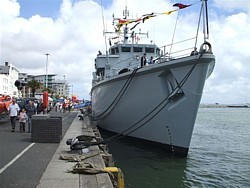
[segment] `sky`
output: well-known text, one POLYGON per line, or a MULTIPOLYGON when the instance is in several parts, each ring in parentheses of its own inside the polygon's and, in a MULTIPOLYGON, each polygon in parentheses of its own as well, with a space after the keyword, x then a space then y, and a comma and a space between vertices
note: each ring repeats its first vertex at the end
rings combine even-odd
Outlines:
MULTIPOLYGON (((194 37, 196 33, 199 10, 200 5, 199 0, 124 0, 0 0, 0 65, 10 61, 21 72, 35 75, 46 74, 46 53, 50 53, 48 64, 48 74, 57 74, 56 79, 66 79, 72 87, 74 93, 81 99, 90 99, 90 93, 92 77, 92 73, 94 70, 94 60, 99 50, 106 52, 105 41, 103 34, 104 26, 106 30, 113 31, 112 20, 112 14, 114 13, 116 17, 122 17, 122 12, 126 3, 129 10, 130 17, 135 18, 141 15, 153 12, 163 12, 173 10, 173 3, 193 4, 193 5, 176 13, 152 18, 137 26, 136 29, 141 29, 142 32, 148 33, 149 37, 140 38, 142 42, 147 42, 152 41, 159 46, 168 45, 172 41, 173 31, 177 20, 175 40, 194 37)), ((201 103, 210 103, 233 104, 250 103, 250 55, 249 51, 250 31, 250 1, 246 0, 208 0, 209 10, 209 41, 212 45, 213 52, 216 57, 216 64, 213 72, 206 82, 202 98, 201 103)))

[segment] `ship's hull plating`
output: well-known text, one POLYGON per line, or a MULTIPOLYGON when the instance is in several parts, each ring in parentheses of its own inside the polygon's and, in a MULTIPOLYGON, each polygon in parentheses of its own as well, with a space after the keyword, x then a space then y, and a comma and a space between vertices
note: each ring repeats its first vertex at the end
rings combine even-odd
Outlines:
POLYGON ((135 73, 131 75, 132 71, 119 75, 115 78, 104 80, 93 86, 92 91, 92 102, 93 118, 98 120, 98 126, 106 130, 137 138, 167 146, 174 154, 187 156, 198 109, 202 95, 202 93, 206 78, 210 75, 213 70, 215 61, 213 54, 205 54, 201 57, 197 56, 192 56, 154 65, 151 65, 140 69, 135 73))

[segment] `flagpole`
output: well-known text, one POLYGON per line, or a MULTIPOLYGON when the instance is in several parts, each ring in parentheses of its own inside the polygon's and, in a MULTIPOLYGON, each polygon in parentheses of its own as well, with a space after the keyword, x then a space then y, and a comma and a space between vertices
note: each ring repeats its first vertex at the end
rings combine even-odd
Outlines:
POLYGON ((46 69, 45 82, 45 88, 49 87, 48 86, 48 56, 51 54, 47 53, 45 55, 47 56, 46 61, 46 69))
POLYGON ((106 56, 107 60, 107 64, 109 65, 108 49, 107 45, 107 41, 106 30, 104 18, 104 14, 102 2, 101 0, 101 7, 102 13, 103 27, 103 32, 105 43, 106 56))

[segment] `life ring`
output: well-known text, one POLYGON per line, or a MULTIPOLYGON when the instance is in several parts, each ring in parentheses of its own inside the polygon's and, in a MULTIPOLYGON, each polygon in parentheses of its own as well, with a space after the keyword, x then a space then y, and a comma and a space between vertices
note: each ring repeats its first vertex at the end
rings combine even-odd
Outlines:
POLYGON ((212 47, 210 43, 209 42, 205 42, 201 45, 200 49, 200 53, 205 53, 203 52, 212 53, 212 47), (207 46, 208 48, 209 49, 206 48, 207 46))

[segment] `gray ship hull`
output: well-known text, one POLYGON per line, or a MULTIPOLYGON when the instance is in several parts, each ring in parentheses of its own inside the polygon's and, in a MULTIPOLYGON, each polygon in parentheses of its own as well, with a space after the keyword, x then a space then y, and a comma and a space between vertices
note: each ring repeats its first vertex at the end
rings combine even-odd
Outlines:
POLYGON ((204 53, 201 57, 197 56, 192 56, 164 62, 144 67, 132 73, 132 71, 118 75, 112 78, 101 81, 92 87, 92 102, 93 118, 97 120, 98 126, 106 130, 141 139, 168 146, 174 154, 186 156, 188 152, 194 126, 198 109, 202 95, 204 85, 206 80, 212 72, 215 64, 215 59, 213 55, 204 53))

